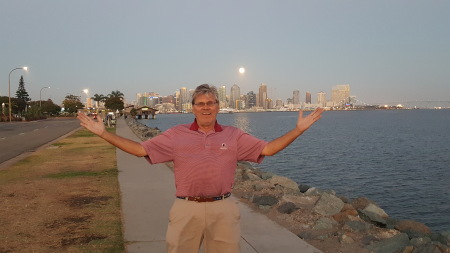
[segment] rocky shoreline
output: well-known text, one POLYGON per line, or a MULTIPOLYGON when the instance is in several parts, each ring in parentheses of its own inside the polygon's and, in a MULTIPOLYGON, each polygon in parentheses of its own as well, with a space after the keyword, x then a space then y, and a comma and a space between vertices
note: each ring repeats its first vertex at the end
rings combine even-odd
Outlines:
MULTIPOLYGON (((411 220, 397 220, 391 217, 373 201, 362 197, 351 200, 341 196, 337 196, 335 192, 322 190, 317 188, 304 185, 299 185, 291 179, 262 171, 246 162, 239 162, 237 167, 233 194, 255 210, 264 214, 323 252, 374 252, 386 253, 391 252, 414 253, 423 252, 430 253, 450 252, 450 231, 434 233, 424 224, 411 220)), ((142 141, 159 134, 160 130, 150 128, 128 117, 127 123, 132 130, 142 141)))

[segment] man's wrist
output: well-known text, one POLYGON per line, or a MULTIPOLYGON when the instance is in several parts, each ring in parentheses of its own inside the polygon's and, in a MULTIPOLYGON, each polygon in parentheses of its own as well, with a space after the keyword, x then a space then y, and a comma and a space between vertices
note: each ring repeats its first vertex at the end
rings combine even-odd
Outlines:
POLYGON ((106 136, 108 132, 107 133, 106 129, 102 129, 104 130, 99 134, 99 137, 104 138, 105 138, 105 134, 106 136))
POLYGON ((304 130, 300 130, 300 129, 296 127, 294 130, 297 135, 299 136, 303 134, 304 130))

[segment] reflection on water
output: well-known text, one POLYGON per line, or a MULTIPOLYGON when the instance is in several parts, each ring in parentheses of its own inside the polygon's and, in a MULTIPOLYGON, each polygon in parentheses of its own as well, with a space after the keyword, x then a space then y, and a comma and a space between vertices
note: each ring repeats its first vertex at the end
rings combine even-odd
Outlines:
POLYGON ((252 132, 250 125, 250 121, 248 117, 248 114, 243 114, 243 113, 241 114, 236 114, 236 116, 234 120, 234 124, 232 124, 238 128, 239 128, 245 132, 250 133, 252 132))

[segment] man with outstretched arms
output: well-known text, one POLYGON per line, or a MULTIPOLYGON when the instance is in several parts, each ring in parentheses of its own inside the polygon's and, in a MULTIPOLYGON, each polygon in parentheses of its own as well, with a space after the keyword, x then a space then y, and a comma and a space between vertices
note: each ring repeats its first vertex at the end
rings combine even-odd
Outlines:
POLYGON ((216 119, 219 109, 218 96, 216 87, 204 84, 197 87, 192 98, 193 112, 195 119, 193 123, 174 126, 155 137, 140 143, 107 132, 101 118, 97 121, 83 114, 78 115, 81 125, 117 147, 135 156, 144 157, 152 164, 173 161, 176 190, 176 197, 170 212, 169 224, 166 238, 167 252, 171 253, 180 252, 197 252, 203 242, 206 253, 227 252, 239 252, 240 228, 240 217, 238 205, 229 198, 234 181, 234 176, 238 161, 246 161, 260 163, 265 157, 274 155, 286 147, 322 117, 323 108, 319 108, 304 118, 300 110, 296 126, 290 131, 277 139, 267 142, 250 135, 235 127, 220 125, 216 119))

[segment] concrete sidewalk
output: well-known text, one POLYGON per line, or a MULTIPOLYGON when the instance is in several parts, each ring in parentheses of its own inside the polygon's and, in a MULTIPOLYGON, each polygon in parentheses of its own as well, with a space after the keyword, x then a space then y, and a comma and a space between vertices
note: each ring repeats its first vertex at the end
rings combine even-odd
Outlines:
MULTIPOLYGON (((119 172, 119 181, 122 198, 123 224, 124 239, 126 243, 126 250, 130 253, 165 253, 165 237, 169 216, 170 209, 175 197, 175 190, 173 174, 172 170, 164 164, 151 165, 143 158, 138 158, 117 149, 117 160, 119 172)), ((239 204, 241 213, 241 253, 272 253, 276 252, 291 253, 317 253, 321 252, 281 226, 261 214, 254 212, 245 204, 236 199, 239 204)), ((125 123, 124 119, 117 119, 117 134, 136 141, 140 141, 125 123)))

